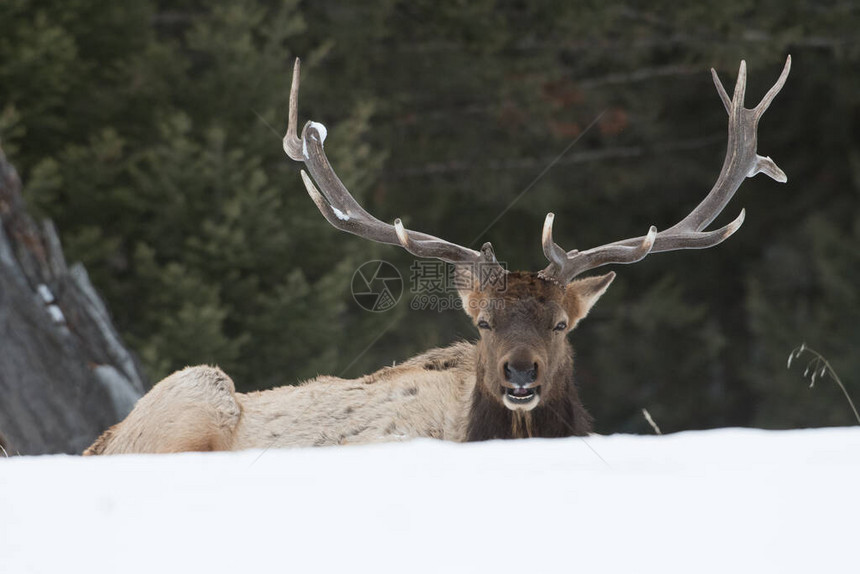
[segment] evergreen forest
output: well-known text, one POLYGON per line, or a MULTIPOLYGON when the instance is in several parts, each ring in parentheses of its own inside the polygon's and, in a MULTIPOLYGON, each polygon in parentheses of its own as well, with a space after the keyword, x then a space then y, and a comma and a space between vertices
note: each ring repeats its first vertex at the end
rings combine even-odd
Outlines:
POLYGON ((573 334, 578 384, 599 432, 652 432, 641 412, 645 407, 665 432, 728 426, 791 428, 857 423, 843 393, 827 376, 810 389, 803 356, 787 369, 787 357, 801 342, 823 353, 856 401, 860 395, 860 4, 838 0, 726 0, 716 3, 482 0, 349 2, 342 0, 138 0, 131 2, 4 0, 0 5, 0 144, 20 173, 30 210, 56 222, 69 261, 83 261, 124 339, 137 356, 151 384, 186 364, 219 364, 243 391, 296 383, 319 374, 356 377, 428 349, 479 336, 462 311, 412 308, 414 259, 407 252, 336 231, 321 217, 282 147, 293 59, 303 59, 299 119, 327 125, 326 151, 345 184, 366 209, 388 223, 401 216, 408 226, 475 248, 487 240, 510 269, 539 270, 546 265, 539 237, 546 212, 555 212, 555 238, 566 249, 590 247, 673 225, 703 198, 719 174, 726 148, 726 115, 708 70, 713 67, 727 86, 733 86, 742 58, 748 65, 747 105, 757 104, 792 54, 792 75, 759 126, 759 153, 771 157, 789 176, 785 185, 760 175, 747 180, 715 226, 728 223, 745 207, 747 221, 732 238, 714 249, 655 254, 634 265, 612 267, 619 275, 606 295, 573 334), (403 296, 391 309, 374 313, 359 307, 351 293, 356 268, 373 259, 392 263, 404 278, 403 296))

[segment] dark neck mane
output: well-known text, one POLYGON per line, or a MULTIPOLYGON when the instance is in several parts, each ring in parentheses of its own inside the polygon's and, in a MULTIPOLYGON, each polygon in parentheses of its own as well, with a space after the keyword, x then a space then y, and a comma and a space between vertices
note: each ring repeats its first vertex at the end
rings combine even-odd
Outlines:
POLYGON ((565 365, 558 370, 558 374, 551 386, 556 390, 548 396, 541 396, 541 401, 533 410, 526 412, 515 412, 505 407, 497 397, 489 395, 483 383, 484 371, 480 357, 476 362, 476 383, 472 394, 467 431, 467 441, 537 437, 551 438, 573 436, 586 436, 591 430, 591 418, 581 403, 573 379, 572 357, 568 357, 565 365))

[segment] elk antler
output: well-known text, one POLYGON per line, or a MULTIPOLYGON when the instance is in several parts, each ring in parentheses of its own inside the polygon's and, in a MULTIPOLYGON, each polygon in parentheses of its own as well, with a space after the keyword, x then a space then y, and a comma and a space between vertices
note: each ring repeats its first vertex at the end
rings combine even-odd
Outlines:
POLYGON ((778 80, 754 109, 744 108, 746 81, 746 62, 741 62, 733 96, 729 98, 715 70, 711 70, 715 86, 729 116, 727 152, 721 172, 714 186, 705 198, 693 211, 677 224, 658 233, 656 227, 651 227, 647 235, 618 241, 583 251, 566 251, 553 242, 552 233, 554 214, 549 212, 545 220, 542 237, 543 250, 550 263, 540 274, 564 284, 583 272, 607 264, 636 262, 651 253, 685 249, 701 249, 717 245, 734 233, 743 223, 745 215, 744 209, 734 221, 717 230, 703 231, 720 213, 746 178, 761 172, 779 182, 787 182, 786 174, 769 158, 757 154, 757 127, 762 116, 786 81, 791 67, 790 55, 778 80))
POLYGON ((490 242, 483 245, 479 252, 421 232, 407 230, 398 218, 393 225, 382 222, 363 209, 352 196, 332 168, 326 156, 323 145, 327 134, 326 128, 321 124, 309 121, 304 125, 301 138, 297 138, 298 104, 298 93, 300 81, 300 61, 297 57, 294 67, 291 90, 288 129, 283 141, 284 150, 291 159, 303 162, 312 175, 313 181, 303 169, 301 175, 308 192, 320 211, 329 223, 336 228, 376 242, 398 245, 417 256, 435 258, 454 263, 497 263, 490 242), (314 184, 314 180, 319 186, 319 191, 314 184))

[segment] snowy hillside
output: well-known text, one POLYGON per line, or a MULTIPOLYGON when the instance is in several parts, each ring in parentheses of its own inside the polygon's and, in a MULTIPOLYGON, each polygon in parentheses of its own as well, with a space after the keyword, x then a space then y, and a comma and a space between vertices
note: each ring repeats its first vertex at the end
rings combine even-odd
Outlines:
POLYGON ((732 429, 654 437, 619 436, 499 442, 461 445, 427 441, 373 446, 228 453, 88 458, 60 456, 0 460, 0 569, 1 573, 142 572, 645 572, 815 572, 858 571, 857 553, 860 473, 860 428, 778 432, 732 429))

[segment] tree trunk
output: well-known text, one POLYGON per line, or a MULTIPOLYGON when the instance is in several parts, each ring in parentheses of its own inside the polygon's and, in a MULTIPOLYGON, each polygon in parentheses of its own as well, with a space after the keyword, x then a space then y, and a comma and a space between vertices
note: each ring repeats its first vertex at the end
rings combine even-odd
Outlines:
POLYGON ((91 284, 85 269, 79 264, 67 267, 55 228, 49 220, 40 226, 27 214, 21 193, 20 179, 0 148, 0 444, 9 454, 80 453, 105 429, 125 416, 145 390, 144 376, 131 353, 126 349, 112 324, 105 305, 91 284))

